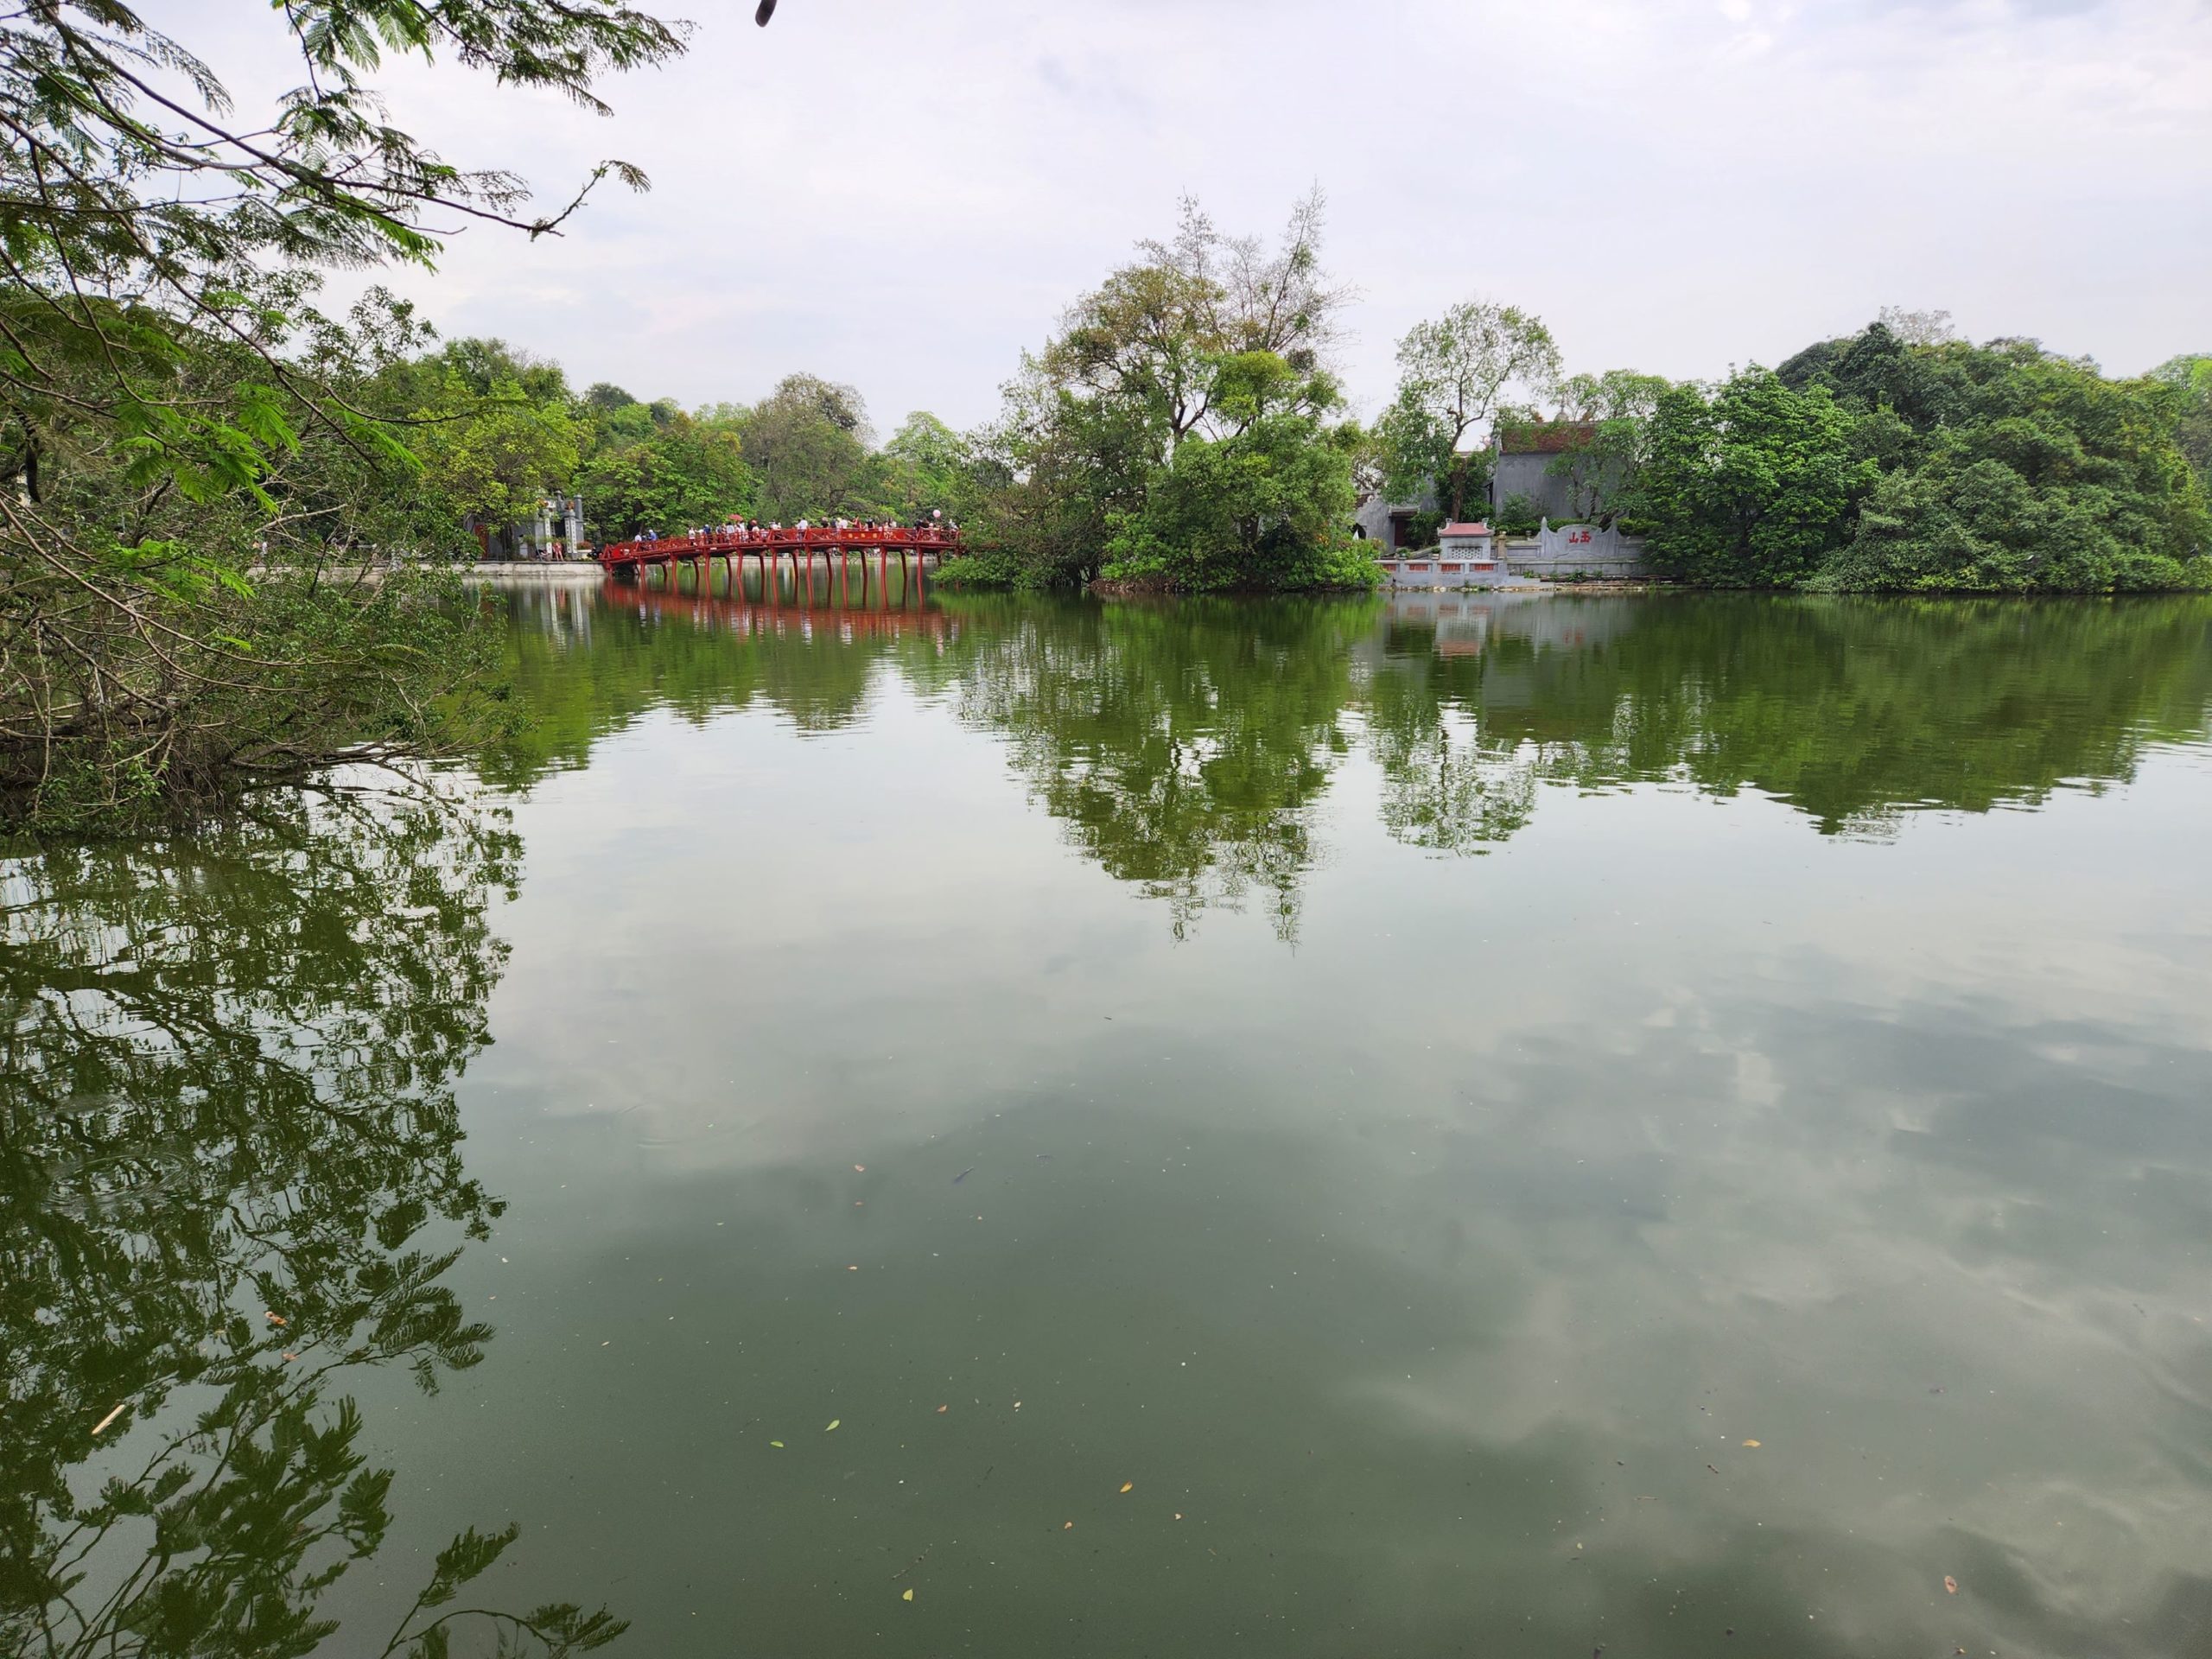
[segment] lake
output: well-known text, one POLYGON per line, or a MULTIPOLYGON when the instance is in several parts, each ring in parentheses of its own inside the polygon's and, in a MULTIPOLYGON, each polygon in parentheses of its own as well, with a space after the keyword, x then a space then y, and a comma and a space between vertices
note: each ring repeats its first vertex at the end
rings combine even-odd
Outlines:
MULTIPOLYGON (((717 588, 524 591, 502 597, 525 728, 429 804, 362 791, 269 800, 251 821, 190 841, 21 853, 4 865, 9 1039, 0 1238, 0 1637, 26 1654, 120 1616, 219 1652, 381 1654, 455 1608, 606 1607, 632 1655, 1343 1656, 2206 1656, 2212 1638, 2212 602, 1852 601, 1663 594, 1131 605, 877 593, 849 607, 717 588), (516 1539, 450 1602, 409 1614, 448 1539, 515 1525, 516 1539)), ((463 1619, 452 1652, 489 1654, 495 1625, 463 1619)))

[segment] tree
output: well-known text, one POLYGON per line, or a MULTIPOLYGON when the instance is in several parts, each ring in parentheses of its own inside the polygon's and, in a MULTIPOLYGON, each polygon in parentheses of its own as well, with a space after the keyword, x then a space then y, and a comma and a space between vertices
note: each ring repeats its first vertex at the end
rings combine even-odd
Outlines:
POLYGON ((1417 324, 1399 343, 1401 379, 1397 395, 1382 423, 1391 493, 1410 498, 1433 481, 1454 520, 1463 518, 1472 480, 1471 459, 1459 452, 1469 432, 1498 415, 1509 391, 1537 400, 1549 396, 1561 373, 1560 356, 1548 330, 1539 319, 1517 308, 1480 301, 1455 305, 1441 320, 1417 324))
POLYGON ((1175 588, 1367 584, 1373 571, 1335 546, 1350 512, 1349 476, 1357 446, 1332 423, 1344 399, 1328 363, 1347 290, 1332 283, 1319 263, 1324 203, 1317 192, 1297 205, 1278 245, 1222 234, 1195 201, 1185 199, 1173 239, 1140 242, 1139 257, 1071 307, 1060 332, 1007 389, 1004 417, 974 445, 978 512, 1000 554, 947 574, 949 580, 1086 581, 1096 576, 1175 588))
POLYGON ((857 391, 800 372, 786 377, 766 399, 753 408, 742 423, 741 454, 758 479, 761 513, 779 523, 833 515, 852 505, 853 491, 862 477, 869 437, 865 405, 857 391))
POLYGON ((958 515, 971 496, 975 455, 970 442, 933 414, 918 410, 910 416, 874 458, 870 511, 906 520, 934 510, 958 515))
POLYGON ((756 506, 756 485, 735 433, 702 423, 679 414, 670 427, 631 443, 604 447, 584 466, 579 482, 592 521, 607 539, 626 538, 645 530, 720 525, 731 513, 751 513, 756 506))
POLYGON ((2152 373, 2154 380, 2177 388, 2182 395, 2182 410, 2177 433, 2177 441, 2208 490, 2212 492, 2212 353, 2177 356, 2152 373))
POLYGON ((1140 411, 1161 429, 1164 448, 1173 450, 1211 413, 1212 364, 1226 347, 1224 289, 1201 272, 1162 262, 1128 267, 1113 274, 1071 312, 1061 335, 1046 349, 1046 371, 1060 385, 1140 411))
POLYGON ((1063 387, 1139 409, 1161 427, 1166 451, 1198 432, 1218 438, 1225 432, 1216 397, 1219 365, 1243 354, 1264 354, 1286 363, 1315 409, 1332 405, 1337 395, 1326 368, 1349 290, 1332 283, 1319 263, 1326 202, 1318 190, 1296 205, 1280 244, 1270 251, 1259 238, 1224 237, 1192 198, 1182 200, 1178 232, 1171 241, 1148 239, 1138 244, 1142 260, 1116 271, 1072 308, 1042 360, 1046 373, 1063 387))
POLYGON ((1649 450, 1653 416, 1671 384, 1663 378, 1615 369, 1599 375, 1578 374, 1563 382, 1560 392, 1564 417, 1578 429, 1572 444, 1552 461, 1547 471, 1567 480, 1575 518, 1609 527, 1626 504, 1633 501, 1649 450))
POLYGON ((1119 519, 1101 575, 1107 581, 1187 592, 1362 586, 1372 561, 1347 546, 1342 527, 1353 509, 1350 454, 1325 441, 1313 416, 1295 410, 1259 415, 1231 436, 1187 441, 1150 482, 1143 510, 1119 519))
POLYGON ((1650 557, 1658 569, 1677 579, 1723 587, 1795 587, 1814 575, 1824 556, 1845 540, 1851 512, 1877 476, 1873 461, 1853 458, 1852 419, 1824 386, 1795 392, 1770 371, 1754 367, 1733 377, 1710 396, 1694 387, 1675 387, 1659 399, 1635 516, 1649 524, 1650 557))
MULTIPOLYGON (((1916 372, 1941 385, 1942 422, 1907 421, 1851 538, 1823 570, 1820 585, 1849 589, 2099 592, 2154 590, 2212 584, 2212 526, 2203 483, 2184 451, 2190 408, 2183 388, 2164 380, 2108 381, 2089 363, 2049 354, 2030 342, 2012 340, 1975 348, 1962 342, 1912 350, 1916 372)), ((1892 410, 1870 410, 1867 420, 1897 420, 1892 410)))
POLYGON ((1884 305, 1878 314, 1878 323, 1908 345, 1925 346, 1948 343, 1960 337, 1953 323, 1952 314, 1947 309, 1915 310, 1898 306, 1884 305))
MULTIPOLYGON (((286 631, 302 619, 288 600, 261 606, 245 574, 260 555, 254 518, 282 515, 270 479, 318 432, 374 467, 405 467, 405 444, 387 417, 352 400, 289 349, 319 324, 306 308, 316 267, 434 263, 441 245, 427 226, 475 220, 546 235, 582 200, 537 213, 514 175, 455 168, 389 121, 374 80, 383 51, 452 55, 509 85, 543 88, 601 109, 594 83, 607 73, 665 60, 683 49, 683 32, 619 0, 292 0, 280 12, 302 75, 272 111, 236 120, 217 77, 184 45, 149 27, 128 0, 32 0, 0 28, 0 249, 9 264, 0 304, 0 808, 4 817, 127 816, 228 775, 220 734, 195 711, 208 698, 281 697, 310 642, 286 631)), ((315 658, 314 674, 341 687, 393 673, 404 658, 315 658)), ((363 690, 361 709, 442 706, 435 679, 395 697, 363 690)), ((349 600, 312 582, 315 618, 349 600)), ((608 162, 584 186, 612 175, 642 187, 636 169, 608 162)), ((318 650, 348 632, 319 627, 318 650)), ((276 537, 272 554, 302 544, 276 537)))
POLYGON ((2161 373, 2140 381, 2109 381, 2091 361, 2059 357, 2027 340, 1997 340, 1980 346, 1950 337, 1917 345, 1891 326, 1893 316, 1846 339, 1821 342, 1785 362, 1778 375, 1793 390, 1827 392, 1853 422, 1853 451, 1878 471, 1881 481, 1847 528, 1817 578, 1824 588, 1938 591, 2107 591, 2196 587, 2212 582, 2204 479, 2190 461, 2192 404, 2185 372, 2161 373))
POLYGON ((564 401, 536 401, 515 381, 495 382, 486 397, 473 397, 458 377, 448 372, 441 401, 418 412, 429 510, 426 534, 444 531, 457 541, 464 529, 500 534, 550 498, 563 497, 572 486, 581 456, 580 429, 564 401))

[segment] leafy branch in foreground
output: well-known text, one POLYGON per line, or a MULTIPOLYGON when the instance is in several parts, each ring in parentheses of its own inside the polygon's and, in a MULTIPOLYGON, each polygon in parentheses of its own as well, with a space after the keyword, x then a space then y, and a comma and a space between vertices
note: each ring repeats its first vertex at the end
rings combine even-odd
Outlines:
POLYGON ((338 615, 365 590, 325 585, 326 569, 407 545, 326 496, 404 499, 415 461, 391 410, 363 396, 365 352, 308 308, 316 269, 434 263, 440 220, 502 225, 533 237, 556 232, 606 177, 644 188, 635 168, 607 161, 557 208, 537 212, 516 175, 455 167, 393 123, 372 82, 386 55, 450 56, 510 86, 551 89, 604 113, 594 86, 606 73, 663 62, 683 50, 684 31, 617 0, 289 0, 270 16, 288 32, 305 79, 261 119, 239 119, 214 72, 186 45, 149 27, 126 0, 25 0, 0 23, 0 819, 48 825, 124 818, 357 747, 417 747, 464 698, 475 663, 406 645, 415 619, 397 632, 338 615), (317 721, 285 723, 267 707, 296 696, 303 680, 336 688, 317 721), (231 754, 216 735, 243 714, 252 731, 231 754))

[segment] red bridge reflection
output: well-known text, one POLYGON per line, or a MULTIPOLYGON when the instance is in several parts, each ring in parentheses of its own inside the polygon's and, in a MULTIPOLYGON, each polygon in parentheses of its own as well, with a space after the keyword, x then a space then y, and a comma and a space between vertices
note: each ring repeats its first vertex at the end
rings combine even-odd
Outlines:
POLYGON ((687 620, 696 626, 724 628, 739 635, 852 640, 866 638, 915 636, 943 641, 958 633, 957 620, 921 604, 918 585, 893 602, 887 583, 873 583, 870 596, 857 602, 821 602, 808 585, 794 593, 772 576, 758 597, 747 594, 741 579, 728 591, 715 592, 710 580, 690 592, 671 584, 603 589, 604 603, 663 620, 687 620))

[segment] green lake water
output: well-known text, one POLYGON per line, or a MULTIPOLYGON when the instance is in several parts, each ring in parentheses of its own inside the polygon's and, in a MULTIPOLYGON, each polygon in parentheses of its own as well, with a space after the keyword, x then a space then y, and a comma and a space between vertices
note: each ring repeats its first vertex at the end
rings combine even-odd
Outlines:
MULTIPOLYGON (((429 807, 353 797, 269 802, 259 820, 188 842, 20 855, 0 867, 8 1046, 0 1164, 0 1644, 42 1654, 51 1578, 74 1559, 84 1611, 147 1585, 155 1523, 127 1511, 60 1546, 105 1480, 130 1510, 166 1444, 226 1399, 167 1502, 173 1581, 151 1623, 244 1656, 297 1645, 379 1655, 455 1533, 516 1525, 513 1545, 448 1607, 607 1606, 635 1656, 2212 1656, 2212 605, 1513 597, 1162 607, 871 594, 847 607, 614 587, 503 596, 529 731, 429 807), (345 1576, 311 1589, 350 1454, 393 1478, 345 1576), (351 1452, 307 1432, 359 1411, 351 1452)), ((453 1652, 489 1654, 490 1626, 462 1623, 453 1652)))

